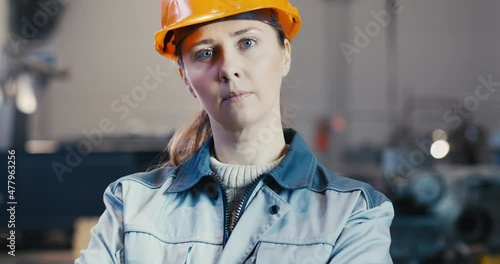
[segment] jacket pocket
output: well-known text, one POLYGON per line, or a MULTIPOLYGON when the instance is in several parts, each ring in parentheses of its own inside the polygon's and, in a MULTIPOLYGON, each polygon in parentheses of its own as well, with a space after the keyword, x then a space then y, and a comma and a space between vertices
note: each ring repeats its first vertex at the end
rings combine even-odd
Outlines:
POLYGON ((312 264, 321 263, 327 263, 331 255, 333 249, 332 245, 323 243, 299 244, 289 244, 265 242, 261 242, 255 247, 254 256, 250 257, 248 263, 271 263, 269 264, 284 263, 312 264))
POLYGON ((166 243, 152 234, 141 232, 126 232, 125 237, 124 256, 126 264, 175 263, 187 263, 190 252, 194 242, 176 243, 166 243))

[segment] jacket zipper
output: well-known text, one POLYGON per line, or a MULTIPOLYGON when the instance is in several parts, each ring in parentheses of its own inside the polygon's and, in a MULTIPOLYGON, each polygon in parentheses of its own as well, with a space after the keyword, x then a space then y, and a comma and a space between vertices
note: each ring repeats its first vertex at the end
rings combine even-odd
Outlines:
POLYGON ((235 218, 234 219, 232 223, 231 222, 230 230, 234 230, 234 228, 240 217, 243 209, 248 201, 250 195, 254 190, 258 184, 263 178, 265 174, 262 174, 262 175, 258 177, 250 187, 246 189, 241 201, 240 202, 236 210, 235 218))
POLYGON ((229 237, 229 209, 227 196, 224 188, 221 182, 216 174, 212 172, 211 175, 218 184, 221 190, 223 198, 224 218, 224 228, 223 243, 223 247, 225 246, 229 237))

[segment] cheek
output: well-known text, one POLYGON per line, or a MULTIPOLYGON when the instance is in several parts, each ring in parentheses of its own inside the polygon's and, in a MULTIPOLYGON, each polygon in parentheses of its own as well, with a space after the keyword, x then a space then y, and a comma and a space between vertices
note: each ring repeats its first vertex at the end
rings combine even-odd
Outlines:
POLYGON ((216 86, 215 79, 214 79, 217 75, 214 69, 204 68, 198 68, 194 67, 187 71, 188 75, 187 76, 191 86, 195 91, 201 98, 199 99, 207 99, 206 97, 212 94, 217 94, 216 90, 212 88, 216 86))
POLYGON ((192 88, 198 93, 202 93, 206 92, 206 86, 210 86, 208 85, 213 82, 215 74, 213 70, 213 69, 201 67, 191 67, 187 68, 186 66, 186 75, 192 88))
POLYGON ((260 55, 259 58, 255 58, 252 63, 259 63, 258 69, 261 74, 265 74, 267 76, 272 76, 279 75, 275 77, 282 76, 282 70, 283 68, 281 54, 281 50, 276 50, 276 47, 269 47, 266 52, 260 55))
POLYGON ((275 93, 279 91, 281 84, 283 68, 281 56, 279 55, 268 56, 254 61, 254 79, 258 80, 259 86, 266 89, 261 89, 262 92, 269 93, 275 93), (255 65, 255 61, 260 62, 255 65))

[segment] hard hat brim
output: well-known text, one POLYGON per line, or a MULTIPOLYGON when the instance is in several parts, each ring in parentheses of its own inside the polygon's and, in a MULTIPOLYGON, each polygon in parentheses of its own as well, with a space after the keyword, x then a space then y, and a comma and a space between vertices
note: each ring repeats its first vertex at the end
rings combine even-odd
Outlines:
MULTIPOLYGON (((164 41, 166 36, 169 31, 185 27, 204 23, 228 17, 242 13, 240 10, 236 9, 232 12, 220 12, 208 14, 205 16, 188 17, 177 23, 175 23, 158 31, 154 35, 155 41, 154 45, 157 52, 166 58, 177 61, 177 57, 175 54, 175 44, 174 46, 170 40, 165 47, 164 41)), ((278 14, 278 19, 288 39, 292 39, 298 32, 301 26, 301 20, 297 9, 293 7, 293 10, 283 10, 270 6, 270 7, 262 5, 251 10, 244 10, 248 12, 257 10, 270 8, 276 10, 278 14)))

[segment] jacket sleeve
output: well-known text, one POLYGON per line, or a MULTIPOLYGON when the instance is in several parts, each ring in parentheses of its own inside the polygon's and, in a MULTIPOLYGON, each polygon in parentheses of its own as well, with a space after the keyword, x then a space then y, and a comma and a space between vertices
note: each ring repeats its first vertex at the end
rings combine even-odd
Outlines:
POLYGON ((123 258, 123 213, 122 190, 121 184, 116 185, 112 184, 104 191, 104 197, 105 211, 100 217, 97 224, 91 229, 91 239, 87 249, 80 252, 80 257, 75 260, 75 264, 92 263, 124 263, 123 258))
POLYGON ((357 209, 353 211, 348 220, 335 244, 332 256, 330 263, 341 264, 353 263, 376 264, 393 264, 389 251, 391 241, 390 228, 394 215, 394 210, 391 202, 387 200, 383 202, 379 205, 369 209, 364 199, 359 199, 357 209))

